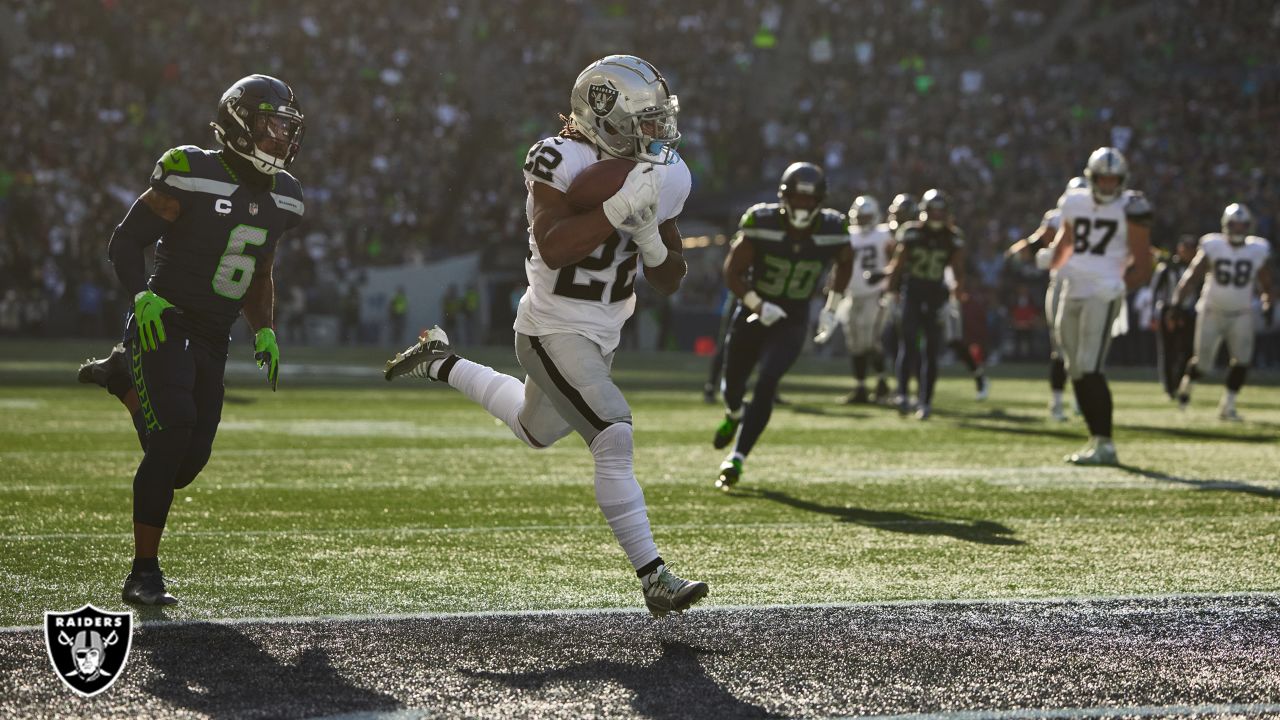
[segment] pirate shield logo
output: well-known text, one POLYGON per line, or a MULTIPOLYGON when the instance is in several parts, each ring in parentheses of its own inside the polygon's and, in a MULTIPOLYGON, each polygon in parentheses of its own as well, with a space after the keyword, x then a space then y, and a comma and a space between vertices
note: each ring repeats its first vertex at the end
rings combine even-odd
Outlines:
POLYGON ((131 612, 116 613, 100 610, 89 604, 70 612, 45 612, 45 636, 47 650, 55 673, 71 690, 84 697, 91 697, 105 691, 115 682, 127 661, 130 649, 133 625, 131 612))
POLYGON ((618 90, 604 84, 592 84, 589 88, 588 97, 589 103, 593 111, 597 116, 602 117, 607 116, 613 109, 619 94, 618 90))

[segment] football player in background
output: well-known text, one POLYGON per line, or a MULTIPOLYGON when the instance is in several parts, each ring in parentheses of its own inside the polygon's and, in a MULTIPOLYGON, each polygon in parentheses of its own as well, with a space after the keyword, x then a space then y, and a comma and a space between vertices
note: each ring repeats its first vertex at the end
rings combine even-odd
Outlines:
POLYGON ((940 190, 930 189, 921 198, 919 220, 904 223, 897 231, 897 246, 889 270, 889 292, 898 296, 901 315, 899 326, 900 349, 897 360, 897 405, 901 414, 910 413, 909 389, 911 376, 918 375, 916 417, 924 421, 931 416, 931 404, 938 373, 938 357, 942 340, 941 313, 953 294, 962 301, 966 298, 963 233, 952 223, 949 199, 940 190), (948 286, 945 273, 949 267, 954 276, 954 289, 948 286))
POLYGON ((1252 361, 1255 342, 1252 303, 1255 281, 1260 290, 1260 299, 1265 322, 1270 325, 1273 318, 1271 272, 1269 265, 1270 246, 1267 240, 1251 234, 1254 218, 1247 207, 1239 202, 1226 206, 1221 219, 1222 232, 1207 234, 1201 238, 1198 252, 1174 293, 1173 304, 1176 309, 1186 299, 1197 282, 1203 282, 1199 300, 1196 305, 1195 350, 1178 389, 1178 402, 1183 409, 1188 405, 1193 382, 1212 370, 1219 344, 1225 339, 1230 356, 1230 365, 1219 409, 1219 418, 1229 421, 1241 421, 1236 409, 1236 399, 1245 382, 1247 370, 1252 361))
POLYGON ((1112 435, 1113 402, 1104 371, 1114 320, 1122 310, 1126 290, 1133 290, 1149 282, 1151 276, 1150 231, 1152 209, 1142 193, 1126 189, 1129 166, 1118 149, 1103 146, 1090 154, 1085 172, 1089 187, 1068 190, 1061 203, 1061 226, 1055 239, 1052 268, 1066 271, 1066 280, 1060 297, 1056 323, 1058 341, 1076 397, 1091 435, 1088 444, 1080 451, 1066 456, 1066 461, 1081 465, 1115 465, 1119 463, 1112 435))
MULTIPOLYGON (((845 398, 846 403, 867 403, 872 399, 866 385, 868 366, 877 374, 875 397, 881 401, 889 394, 885 374, 884 350, 881 343, 888 310, 886 306, 884 272, 894 247, 893 235, 888 224, 883 223, 878 201, 870 195, 859 195, 854 201, 848 213, 850 225, 849 242, 853 252, 854 269, 850 281, 837 309, 837 317, 842 327, 850 356, 855 387, 845 398)), ((815 337, 816 342, 825 342, 828 336, 815 337)))
POLYGON ((255 355, 274 392, 278 378, 279 352, 274 330, 273 256, 281 235, 299 224, 305 208, 300 183, 286 170, 298 155, 305 121, 290 86, 266 75, 251 75, 235 83, 222 95, 212 127, 223 149, 213 152, 189 145, 169 149, 156 164, 148 189, 139 197, 112 235, 107 251, 119 281, 134 301, 122 342, 105 360, 88 362, 80 368, 80 382, 101 384, 130 410, 144 454, 133 480, 134 561, 123 588, 124 601, 146 605, 166 605, 178 602, 167 590, 157 554, 175 491, 189 485, 207 463, 220 419, 224 391, 223 379, 231 327, 241 313, 255 334, 255 355), (156 243, 154 272, 148 280, 145 274, 144 248, 156 243))
MULTIPOLYGON (((883 302, 885 310, 883 329, 880 337, 885 366, 894 368, 895 376, 897 359, 901 351, 900 321, 901 317, 897 294, 889 292, 886 281, 883 302)), ((898 193, 887 208, 886 221, 891 234, 893 245, 888 258, 892 259, 896 251, 898 240, 898 231, 904 223, 918 219, 919 213, 918 199, 910 193, 898 193)), ((883 396, 878 386, 876 401, 880 404, 888 404, 894 401, 894 395, 885 386, 883 396)), ((879 281, 889 277, 887 264, 882 278, 873 275, 870 279, 879 281)))
POLYGON ((740 301, 729 331, 724 378, 725 417, 714 433, 713 446, 719 450, 733 444, 733 449, 721 465, 715 486, 726 489, 740 480, 745 461, 770 419, 779 381, 797 359, 805 343, 809 322, 809 302, 829 262, 837 264, 819 322, 819 334, 830 334, 836 324, 835 309, 852 273, 852 251, 845 214, 820 207, 826 192, 826 178, 819 166, 801 161, 790 165, 783 173, 778 191, 779 203, 761 203, 746 210, 723 269, 727 285, 740 301), (743 403, 748 378, 758 364, 760 369, 749 405, 743 403))
MULTIPOLYGON (((1040 225, 1032 235, 1017 242, 1006 251, 1006 257, 1025 251, 1033 252, 1036 267, 1048 271, 1049 276, 1044 305, 1045 317, 1050 339, 1050 371, 1049 376, 1051 395, 1049 410, 1052 419, 1063 423, 1068 419, 1063 407, 1063 396, 1067 380, 1065 362, 1057 342, 1055 326, 1064 277, 1062 269, 1051 269, 1053 252, 1050 247, 1061 224, 1061 204, 1065 194, 1060 196, 1058 206, 1046 211, 1040 225)), ((1087 178, 1078 175, 1067 184, 1067 191, 1087 187, 1087 178)))
POLYGON ((1185 293, 1180 306, 1173 302, 1175 291, 1198 250, 1198 239, 1192 235, 1183 235, 1179 240, 1173 253, 1158 263, 1152 286, 1157 339, 1157 357, 1158 373, 1165 392, 1171 400, 1177 400, 1177 390, 1194 350, 1195 311, 1185 293))
MULTIPOLYGON (((961 301, 956 291, 957 285, 953 271, 949 266, 944 272, 944 280, 951 294, 943 314, 945 343, 957 359, 965 365, 975 383, 975 399, 983 402, 989 395, 990 382, 985 373, 985 366, 981 350, 977 345, 966 342, 963 317, 965 301, 961 301)), ((966 275, 971 274, 973 268, 966 268, 966 275)))
POLYGON ((632 414, 610 373, 622 326, 633 313, 637 260, 643 260, 645 278, 660 294, 673 295, 687 272, 677 220, 690 190, 690 171, 676 152, 678 100, 654 65, 631 55, 612 55, 590 64, 577 78, 570 94, 571 114, 560 133, 532 145, 524 168, 529 228, 526 268, 529 287, 520 302, 514 327, 516 354, 528 377, 523 381, 454 355, 446 334, 437 326, 385 365, 386 380, 409 376, 448 383, 505 423, 517 438, 536 450, 548 447, 576 430, 586 442, 595 462, 594 486, 597 504, 638 576, 647 607, 656 616, 683 611, 708 594, 707 584, 678 578, 663 560, 653 539, 642 489, 635 477, 632 414), (578 213, 565 195, 577 175, 595 162, 612 157, 636 161, 621 189, 598 208, 578 213))

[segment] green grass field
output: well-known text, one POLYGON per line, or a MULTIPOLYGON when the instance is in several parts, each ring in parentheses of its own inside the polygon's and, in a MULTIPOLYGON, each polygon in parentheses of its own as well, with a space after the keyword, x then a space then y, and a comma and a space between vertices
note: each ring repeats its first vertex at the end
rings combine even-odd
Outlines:
MULTIPOLYGON (((1047 391, 1040 367, 997 371, 991 400, 975 404, 968 381, 949 372, 941 381, 934 420, 920 424, 879 408, 838 406, 834 399, 847 390, 843 362, 806 359, 782 385, 790 406, 779 408, 751 459, 740 491, 728 495, 711 487, 721 455, 708 442, 721 412, 698 396, 705 362, 689 356, 621 354, 616 378, 634 407, 638 469, 659 547, 680 573, 711 583, 707 605, 789 604, 898 599, 994 598, 1280 590, 1280 445, 1280 388, 1250 385, 1242 397, 1243 425, 1221 425, 1214 410, 1220 388, 1203 385, 1192 410, 1182 415, 1162 397, 1154 381, 1130 373, 1114 384, 1121 469, 1082 469, 1062 465, 1061 457, 1084 442, 1083 422, 1052 424, 1043 409, 1047 391)), ((593 501, 591 456, 575 435, 546 451, 530 451, 453 389, 416 382, 388 385, 380 379, 381 350, 286 353, 280 393, 271 394, 234 346, 227 401, 212 461, 194 485, 176 497, 161 560, 182 603, 165 614, 172 619, 642 606, 637 583, 593 501), (369 366, 367 378, 344 368, 369 366)), ((121 606, 119 590, 131 556, 131 479, 141 453, 123 408, 102 390, 74 384, 76 361, 104 343, 16 343, 0 355, 0 626, 36 626, 45 610, 121 606)), ((479 358, 514 371, 511 353, 492 349, 479 358)))

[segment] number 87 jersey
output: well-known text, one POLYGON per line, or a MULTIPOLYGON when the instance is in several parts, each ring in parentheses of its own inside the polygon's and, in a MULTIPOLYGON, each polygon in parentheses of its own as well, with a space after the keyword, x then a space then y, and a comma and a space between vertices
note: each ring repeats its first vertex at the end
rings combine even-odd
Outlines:
MULTIPOLYGON (((595 162, 609 158, 588 142, 560 137, 551 137, 536 143, 527 154, 523 172, 528 193, 526 212, 530 224, 525 268, 529 286, 519 304, 514 329, 524 335, 537 336, 555 333, 573 333, 586 337, 599 345, 606 355, 618 346, 622 326, 633 313, 635 305, 634 291, 638 262, 637 247, 628 233, 616 231, 588 256, 575 264, 556 269, 549 268, 540 255, 532 230, 534 183, 543 183, 565 193, 579 173, 595 162)), ((681 212, 691 188, 691 176, 683 160, 677 159, 674 163, 654 166, 656 172, 662 173, 657 215, 658 224, 676 218, 681 212)))
POLYGON ((1113 297, 1123 294, 1125 287, 1124 275, 1130 252, 1128 242, 1128 223, 1148 223, 1152 213, 1150 205, 1143 193, 1128 190, 1112 201, 1103 203, 1097 201, 1089 188, 1069 189, 1060 201, 1061 223, 1070 227, 1074 238, 1071 254, 1061 271, 1068 281, 1067 290, 1069 297, 1082 298, 1102 296, 1113 297))

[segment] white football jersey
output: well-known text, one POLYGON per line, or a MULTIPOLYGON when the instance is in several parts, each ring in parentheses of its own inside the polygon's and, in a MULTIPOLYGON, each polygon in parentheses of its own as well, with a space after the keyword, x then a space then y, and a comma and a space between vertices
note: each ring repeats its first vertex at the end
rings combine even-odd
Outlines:
POLYGON ((1106 203, 1098 203, 1089 188, 1068 190, 1060 204, 1061 222, 1069 224, 1074 234, 1075 241, 1072 253, 1062 269, 1066 271, 1068 298, 1119 297, 1125 291, 1124 275, 1129 256, 1127 229, 1129 220, 1150 218, 1151 209, 1144 195, 1134 191, 1126 191, 1116 200, 1106 203))
MULTIPOLYGON (((1046 211, 1042 219, 1042 224, 1049 229, 1048 239, 1043 242, 1042 248, 1047 247, 1047 244, 1053 240, 1061 226, 1061 206, 1046 211)), ((1056 283, 1060 278, 1065 279, 1066 275, 1062 271, 1064 269, 1049 269, 1049 280, 1050 284, 1056 283)), ((1060 205, 1065 198, 1065 194, 1059 201, 1060 205)))
POLYGON ((1208 264, 1197 309, 1202 312, 1207 309, 1222 312, 1237 312, 1251 309, 1254 287, 1258 272, 1269 259, 1270 249, 1268 240, 1255 236, 1248 236, 1242 244, 1233 245, 1223 233, 1208 233, 1200 239, 1200 262, 1208 264))
POLYGON ((850 243, 855 253, 855 264, 847 293, 852 296, 860 297, 882 293, 886 286, 886 279, 875 283, 869 283, 864 275, 869 272, 883 272, 889 260, 887 256, 893 236, 888 224, 879 224, 869 228, 853 225, 849 232, 850 243))
MULTIPOLYGON (((635 305, 634 289, 638 261, 637 248, 627 232, 616 232, 590 255, 573 265, 556 270, 550 269, 542 260, 532 232, 533 183, 545 183, 564 193, 579 173, 588 166, 607 157, 589 143, 552 136, 534 145, 527 155, 524 176, 528 194, 526 212, 530 222, 526 271, 529 287, 519 303, 514 328, 519 333, 536 336, 558 333, 575 333, 586 337, 599 345, 604 353, 612 352, 618 345, 622 326, 633 313, 635 305)), ((691 175, 682 159, 673 164, 653 166, 662 175, 657 214, 658 224, 679 216, 690 191, 691 175)))

